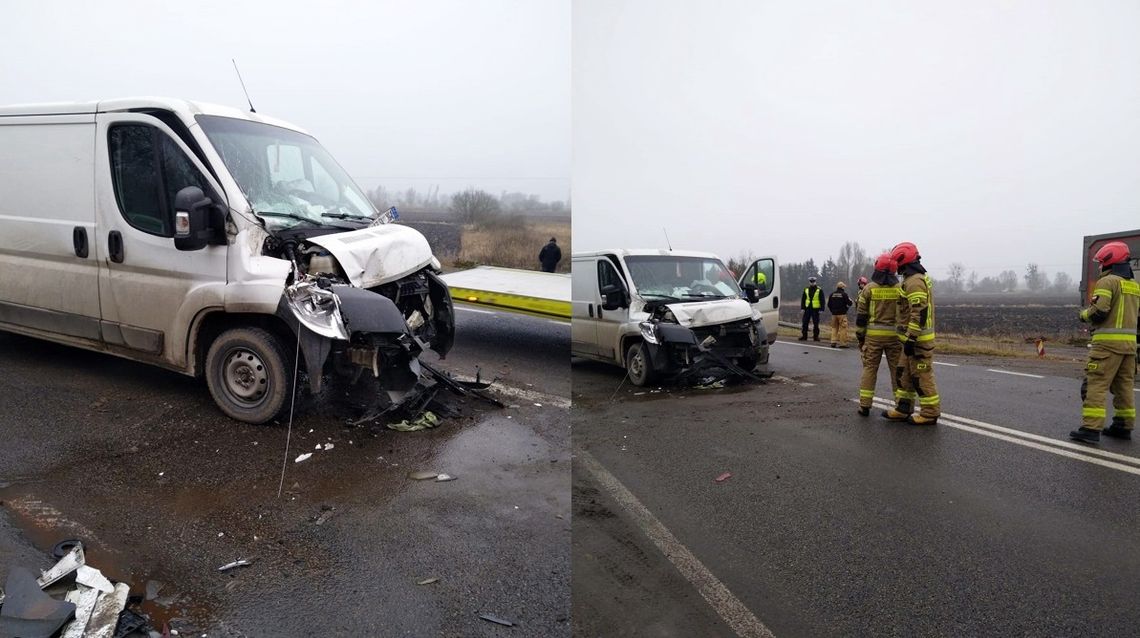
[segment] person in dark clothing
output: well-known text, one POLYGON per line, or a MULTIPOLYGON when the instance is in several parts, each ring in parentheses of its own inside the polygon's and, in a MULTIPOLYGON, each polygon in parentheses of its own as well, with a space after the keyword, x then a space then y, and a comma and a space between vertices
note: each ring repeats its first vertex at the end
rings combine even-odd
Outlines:
POLYGON ((802 329, 802 335, 798 341, 806 341, 809 322, 814 322, 813 333, 813 340, 819 342, 819 330, 820 312, 823 306, 822 297, 822 290, 817 285, 817 278, 813 276, 809 278, 809 285, 804 291, 801 297, 801 309, 803 310, 802 329))
POLYGON ((836 291, 829 296, 828 303, 828 308, 832 315, 831 329, 832 327, 831 348, 847 348, 848 334, 847 314, 848 310, 853 304, 845 289, 845 282, 839 282, 836 291))
POLYGON ((541 250, 538 256, 543 272, 555 272, 556 268, 562 257, 561 251, 556 242, 556 238, 552 237, 545 246, 541 250))

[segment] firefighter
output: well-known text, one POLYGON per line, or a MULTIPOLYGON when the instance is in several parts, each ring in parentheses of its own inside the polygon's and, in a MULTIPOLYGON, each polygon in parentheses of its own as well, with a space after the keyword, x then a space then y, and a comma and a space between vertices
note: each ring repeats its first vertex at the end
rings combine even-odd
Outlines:
POLYGON ((935 310, 931 279, 921 264, 918 249, 913 243, 904 242, 895 246, 891 252, 900 272, 904 277, 900 302, 899 338, 903 346, 903 359, 895 372, 899 377, 900 390, 906 394, 899 399, 899 406, 883 413, 884 418, 894 421, 907 421, 914 425, 935 425, 940 414, 940 401, 934 376, 933 365, 935 310), (913 409, 917 401, 918 413, 908 415, 905 408, 909 406, 913 409))
POLYGON ((814 322, 813 333, 813 341, 819 342, 819 331, 820 312, 823 305, 822 298, 822 290, 817 285, 817 279, 814 275, 808 279, 810 285, 805 289, 801 297, 801 308, 803 312, 802 325, 802 334, 798 341, 806 341, 807 337, 809 322, 814 322))
POLYGON ((1091 344, 1086 370, 1086 382, 1082 392, 1083 404, 1083 425, 1077 430, 1070 432, 1070 438, 1085 443, 1099 442, 1101 432, 1113 438, 1130 439, 1135 423, 1134 391, 1133 386, 1136 370, 1137 342, 1137 316, 1140 303, 1140 287, 1129 264, 1130 253, 1127 245, 1122 242, 1110 242, 1101 248, 1093 258, 1101 267, 1100 277, 1093 287, 1091 305, 1080 312, 1079 319, 1090 324, 1091 344), (1106 395, 1109 391, 1113 396, 1113 416, 1111 425, 1104 429, 1106 395))
POLYGON ((880 361, 885 355, 896 403, 896 411, 909 415, 913 409, 909 399, 904 400, 904 395, 899 386, 898 376, 895 372, 899 367, 903 347, 897 333, 901 291, 896 274, 897 265, 889 253, 884 253, 875 262, 871 283, 866 284, 858 295, 856 309, 856 336, 862 353, 863 369, 859 391, 859 416, 869 416, 872 405, 880 361))
POLYGON ((866 287, 868 283, 868 279, 864 276, 860 276, 857 283, 859 291, 862 291, 866 287))
POLYGON ((847 285, 843 282, 839 282, 835 291, 829 297, 827 304, 828 310, 832 314, 831 329, 831 348, 848 348, 848 332, 847 313, 853 303, 845 289, 847 285))

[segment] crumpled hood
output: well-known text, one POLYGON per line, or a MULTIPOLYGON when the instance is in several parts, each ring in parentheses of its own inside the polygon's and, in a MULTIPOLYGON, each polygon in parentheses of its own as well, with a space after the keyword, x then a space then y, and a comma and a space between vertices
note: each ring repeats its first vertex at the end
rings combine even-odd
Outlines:
POLYGON ((401 278, 418 271, 432 262, 432 253, 429 243, 421 233, 412 228, 397 224, 383 224, 377 226, 346 232, 313 237, 305 240, 328 250, 336 259, 353 285, 364 288, 369 288, 401 278))
POLYGON ((702 302, 673 303, 667 305, 680 325, 692 328, 721 324, 753 318, 752 306, 747 301, 740 299, 719 299, 702 302))

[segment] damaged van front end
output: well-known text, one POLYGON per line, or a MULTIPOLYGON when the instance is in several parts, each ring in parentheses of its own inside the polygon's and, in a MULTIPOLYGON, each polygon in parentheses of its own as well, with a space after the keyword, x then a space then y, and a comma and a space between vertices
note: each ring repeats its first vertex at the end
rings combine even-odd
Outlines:
POLYGON ((355 380, 365 373, 375 377, 393 404, 400 404, 417 386, 424 372, 418 357, 429 349, 444 358, 454 341, 454 310, 449 290, 439 276, 440 270, 424 237, 414 229, 394 224, 380 224, 349 232, 303 237, 268 237, 265 251, 289 260, 293 267, 276 313, 297 331, 310 387, 314 393, 320 391, 324 374, 331 373, 355 380))
POLYGON ((731 376, 756 378, 767 376, 768 350, 767 334, 759 317, 755 317, 748 303, 738 298, 704 303, 663 303, 651 301, 644 304, 648 318, 639 323, 641 340, 644 345, 647 365, 652 375, 671 378, 676 381, 707 382, 731 376))

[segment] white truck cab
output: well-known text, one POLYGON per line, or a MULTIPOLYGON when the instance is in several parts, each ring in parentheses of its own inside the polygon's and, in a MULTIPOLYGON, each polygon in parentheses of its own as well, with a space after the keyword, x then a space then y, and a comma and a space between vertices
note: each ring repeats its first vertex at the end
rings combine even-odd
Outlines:
POLYGON ((418 354, 427 347, 446 355, 455 334, 451 298, 426 239, 414 229, 390 223, 391 212, 381 214, 317 140, 298 127, 251 112, 177 99, 133 98, 93 102, 0 107, 0 329, 105 352, 204 377, 215 400, 226 415, 257 424, 279 416, 292 392, 294 349, 299 346, 301 367, 315 391, 326 373, 353 375, 366 371, 378 377, 394 402, 411 390, 419 376, 418 354))
POLYGON ((574 254, 572 258, 572 355, 611 363, 625 367, 633 384, 646 385, 661 376, 701 375, 702 370, 712 365, 734 372, 764 372, 768 358, 768 347, 776 336, 779 277, 775 257, 756 260, 740 278, 735 277, 715 254, 687 251, 647 249, 616 249, 574 254))

